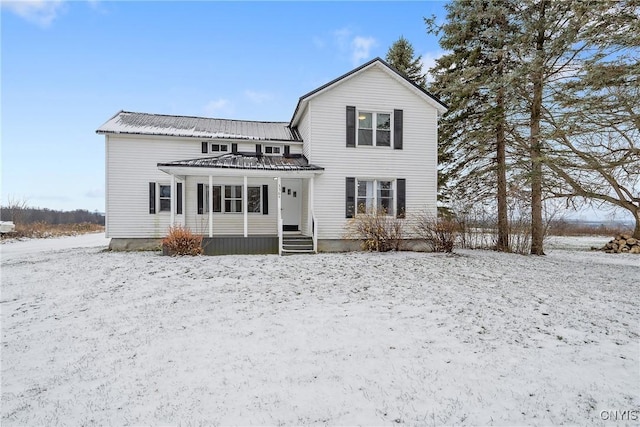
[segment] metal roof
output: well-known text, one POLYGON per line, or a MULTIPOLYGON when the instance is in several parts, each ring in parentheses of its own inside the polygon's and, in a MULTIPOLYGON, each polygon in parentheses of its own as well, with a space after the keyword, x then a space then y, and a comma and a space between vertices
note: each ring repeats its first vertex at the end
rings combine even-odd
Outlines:
POLYGON ((100 134, 125 134, 158 135, 180 137, 186 137, 249 140, 303 142, 297 131, 289 128, 289 122, 267 122, 234 120, 198 117, 154 114, 120 111, 100 127, 96 132, 100 134))
POLYGON ((166 163, 158 163, 158 167, 183 167, 206 168, 243 169, 285 171, 317 171, 324 170, 324 168, 308 163, 308 161, 303 155, 281 156, 275 156, 248 154, 237 153, 239 154, 225 154, 220 156, 177 161, 166 163))

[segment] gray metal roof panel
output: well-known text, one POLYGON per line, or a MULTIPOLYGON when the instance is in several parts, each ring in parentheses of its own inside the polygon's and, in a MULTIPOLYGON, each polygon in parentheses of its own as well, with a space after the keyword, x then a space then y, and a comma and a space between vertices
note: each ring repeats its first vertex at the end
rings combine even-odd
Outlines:
POLYGON ((186 116, 181 116, 154 114, 120 111, 100 127, 96 132, 100 134, 126 134, 157 135, 183 137, 250 140, 302 142, 297 132, 289 128, 289 122, 268 122, 233 120, 186 116))
POLYGON ((259 170, 300 171, 323 170, 324 168, 308 163, 308 160, 303 156, 275 156, 248 154, 239 154, 226 154, 214 157, 201 158, 163 163, 158 163, 158 166, 173 167, 191 167, 214 168, 253 169, 259 170))

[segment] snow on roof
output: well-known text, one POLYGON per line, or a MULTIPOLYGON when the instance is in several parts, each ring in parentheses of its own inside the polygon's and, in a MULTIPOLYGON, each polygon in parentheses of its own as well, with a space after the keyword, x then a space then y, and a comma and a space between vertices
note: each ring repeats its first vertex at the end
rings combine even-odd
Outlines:
POLYGON ((317 170, 323 170, 323 168, 309 163, 307 159, 301 155, 285 156, 261 156, 253 154, 250 155, 239 153, 237 154, 227 154, 214 157, 177 161, 166 163, 159 163, 158 166, 179 167, 195 167, 235 169, 252 169, 275 170, 302 171, 317 170))
POLYGON ((154 114, 120 111, 97 130, 97 134, 132 134, 206 138, 252 140, 281 141, 302 142, 296 130, 289 129, 289 122, 268 122, 233 120, 197 117, 154 114))

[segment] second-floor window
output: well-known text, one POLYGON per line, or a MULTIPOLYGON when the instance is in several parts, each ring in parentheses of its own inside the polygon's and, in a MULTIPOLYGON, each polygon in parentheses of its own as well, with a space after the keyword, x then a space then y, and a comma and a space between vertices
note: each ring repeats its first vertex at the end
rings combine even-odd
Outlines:
POLYGON ((280 154, 281 152, 281 148, 278 146, 265 146, 265 154, 280 154))
POLYGON ((214 152, 227 152, 228 150, 228 145, 226 144, 212 144, 211 147, 211 151, 214 152))
POLYGON ((357 144, 360 146, 374 146, 391 147, 391 113, 369 112, 360 111, 358 114, 358 119, 357 144))

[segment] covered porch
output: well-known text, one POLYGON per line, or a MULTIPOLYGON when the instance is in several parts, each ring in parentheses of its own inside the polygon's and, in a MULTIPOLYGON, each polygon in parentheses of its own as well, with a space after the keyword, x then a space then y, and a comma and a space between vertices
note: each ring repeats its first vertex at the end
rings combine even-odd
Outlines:
POLYGON ((272 156, 238 153, 212 157, 158 164, 158 168, 170 177, 170 224, 183 226, 203 236, 203 248, 206 254, 254 254, 275 253, 279 254, 317 252, 317 232, 318 222, 313 209, 315 176, 323 172, 322 168, 310 164, 302 155, 272 156))

